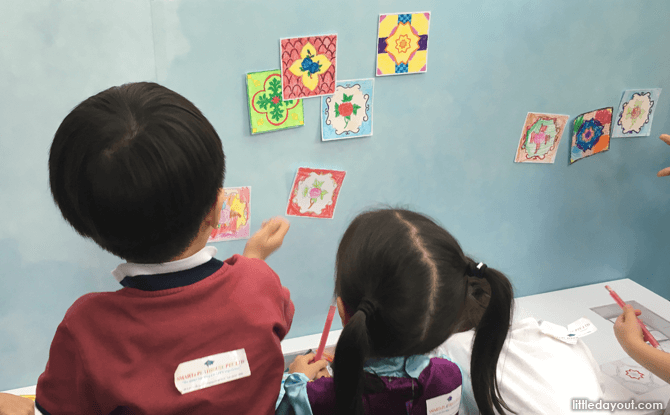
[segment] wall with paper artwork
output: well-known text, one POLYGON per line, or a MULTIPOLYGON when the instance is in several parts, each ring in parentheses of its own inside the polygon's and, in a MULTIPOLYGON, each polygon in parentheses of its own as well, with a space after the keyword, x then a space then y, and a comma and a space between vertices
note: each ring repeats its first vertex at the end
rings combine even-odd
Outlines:
MULTIPOLYGON (((157 81, 191 99, 211 121, 222 138, 227 160, 226 187, 230 188, 221 230, 213 236, 220 260, 242 251, 247 236, 273 215, 287 215, 292 224, 282 249, 267 260, 291 291, 297 310, 289 338, 321 331, 332 295, 335 251, 346 225, 361 211, 378 206, 402 206, 429 214, 454 234, 468 254, 508 274, 520 296, 628 277, 667 298, 670 294, 670 180, 656 178, 656 172, 670 163, 670 150, 657 136, 670 130, 670 55, 667 20, 670 3, 664 0, 635 3, 618 0, 607 2, 504 1, 463 2, 436 0, 367 2, 344 0, 336 3, 299 0, 284 2, 203 0, 199 1, 68 2, 43 0, 36 2, 0 2, 0 84, 0 390, 34 384, 46 363, 49 343, 67 308, 83 293, 120 288, 110 273, 119 260, 78 236, 63 220, 51 200, 47 182, 47 157, 52 136, 63 117, 81 100, 112 85, 141 80, 157 81)), ((611 302, 603 288, 603 304, 611 302)))

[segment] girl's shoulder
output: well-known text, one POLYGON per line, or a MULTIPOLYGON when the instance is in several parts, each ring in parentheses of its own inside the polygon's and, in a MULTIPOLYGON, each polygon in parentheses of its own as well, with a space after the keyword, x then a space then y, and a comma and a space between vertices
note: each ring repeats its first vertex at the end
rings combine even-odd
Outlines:
POLYGON ((307 393, 312 411, 315 415, 332 413, 335 406, 335 391, 333 379, 329 377, 323 377, 307 383, 307 393))
POLYGON ((452 372, 457 371, 460 375, 460 369, 457 363, 454 362, 444 355, 434 356, 430 358, 430 362, 426 369, 436 370, 443 371, 452 372))
POLYGON ((462 385, 462 377, 460 369, 458 365, 447 358, 439 357, 432 357, 430 361, 429 365, 424 369, 418 379, 427 394, 440 394, 452 391, 462 385))

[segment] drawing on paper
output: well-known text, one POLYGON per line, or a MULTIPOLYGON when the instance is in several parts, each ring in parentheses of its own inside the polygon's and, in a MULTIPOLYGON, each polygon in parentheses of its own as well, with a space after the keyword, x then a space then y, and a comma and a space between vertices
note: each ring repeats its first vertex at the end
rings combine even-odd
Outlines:
POLYGON ((648 370, 640 365, 631 358, 628 357, 623 359, 610 362, 601 365, 601 369, 603 373, 612 378, 627 389, 639 395, 643 395, 661 387, 667 386, 667 384, 648 370))
POLYGON ((346 172, 344 171, 307 168, 301 167, 298 170, 289 195, 289 199, 286 214, 293 216, 301 216, 317 218, 332 218, 339 194, 346 172))
POLYGON ((608 107, 582 114, 576 117, 573 124, 571 148, 570 153, 570 163, 595 154, 609 150, 610 146, 610 141, 613 107, 608 107))
MULTIPOLYGON (((614 379, 629 390, 640 395, 645 394, 653 390, 668 385, 629 357, 624 359, 615 361, 601 365, 601 370, 606 374, 614 379)), ((635 309, 639 309, 641 312, 640 319, 659 343, 661 348, 666 352, 670 352, 670 322, 653 311, 649 309, 635 300, 624 299, 624 301, 635 309)), ((590 308, 590 310, 594 312, 610 322, 614 324, 622 311, 618 304, 614 303, 604 305, 590 308)))
POLYGON ((256 134, 301 126, 304 125, 303 100, 283 100, 282 94, 280 70, 271 70, 269 71, 256 72, 247 74, 247 87, 251 134, 256 134))
POLYGON ((235 187, 233 188, 224 188, 224 203, 222 207, 219 222, 220 228, 212 230, 208 242, 216 242, 249 238, 250 234, 250 187, 235 187))
POLYGON ((655 104, 661 94, 661 89, 634 90, 626 90, 623 95, 615 117, 615 124, 612 137, 626 137, 649 136, 651 132, 651 127, 655 110, 655 104))
POLYGON ((337 34, 331 35, 295 38, 280 39, 281 68, 283 87, 283 99, 297 99, 330 94, 334 93, 336 76, 336 66, 337 34))
POLYGON ((431 12, 418 12, 416 13, 392 14, 381 14, 379 18, 377 50, 377 76, 416 73, 423 73, 427 71, 427 60, 428 36, 431 12))
POLYGON ((322 97, 322 141, 327 141, 350 138, 368 136, 372 135, 372 98, 374 86, 374 79, 361 79, 363 80, 340 81, 336 83, 335 93, 331 96, 322 97))
POLYGON ((558 147, 560 143, 561 137, 569 117, 568 115, 563 115, 536 113, 528 113, 523 127, 520 141, 516 153, 515 162, 546 163, 554 163, 558 147))
MULTIPOLYGON (((626 302, 635 308, 641 310, 642 314, 638 317, 647 327, 656 340, 658 340, 661 346, 666 352, 670 352, 670 321, 650 310, 643 305, 634 300, 626 302)), ((616 303, 591 308, 591 310, 605 319, 613 323, 621 313, 620 308, 616 303)))

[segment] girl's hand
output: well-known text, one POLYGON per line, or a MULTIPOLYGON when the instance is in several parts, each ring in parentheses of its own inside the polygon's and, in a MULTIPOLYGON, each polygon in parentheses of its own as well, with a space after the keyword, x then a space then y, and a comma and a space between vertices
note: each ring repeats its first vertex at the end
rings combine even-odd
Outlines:
POLYGON ((34 415, 34 402, 30 399, 10 394, 0 393, 0 415, 34 415))
POLYGON ((332 377, 328 369, 328 367, 325 367, 319 371, 316 376, 315 379, 319 379, 323 377, 332 377))
POLYGON ((632 349, 644 345, 645 343, 643 336, 643 332, 637 320, 636 316, 641 314, 640 310, 634 310, 631 305, 627 305, 622 314, 617 319, 614 325, 614 331, 618 341, 624 350, 630 355, 632 349))
MULTIPOLYGON (((670 167, 666 167, 657 173, 657 176, 660 177, 666 176, 670 176, 670 167)), ((669 145, 670 145, 670 135, 666 134, 661 134, 660 139, 669 145)))
POLYGON ((321 370, 325 370, 328 363, 325 358, 313 363, 309 363, 315 356, 314 352, 309 354, 297 356, 294 360, 289 367, 289 373, 302 373, 306 376, 311 380, 314 380, 321 370))
POLYGON ((285 236, 289 229, 290 225, 286 219, 280 217, 276 217, 262 223, 260 230, 255 233, 248 241, 244 251, 243 256, 250 258, 255 258, 264 260, 282 245, 285 236))

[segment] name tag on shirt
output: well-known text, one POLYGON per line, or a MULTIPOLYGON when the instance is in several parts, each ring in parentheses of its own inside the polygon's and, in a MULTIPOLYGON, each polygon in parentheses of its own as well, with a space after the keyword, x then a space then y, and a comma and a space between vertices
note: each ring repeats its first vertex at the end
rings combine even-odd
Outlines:
POLYGON ((580 318, 580 319, 568 325, 567 328, 547 321, 542 321, 539 326, 542 333, 546 334, 556 339, 569 344, 576 344, 579 337, 583 337, 597 331, 597 328, 586 318, 580 318))
POLYGON ((213 355, 181 363, 176 370, 174 376, 175 387, 183 394, 250 376, 251 373, 246 354, 245 349, 240 349, 213 355))
POLYGON ((461 398, 461 386, 450 393, 442 395, 438 397, 430 399, 426 401, 428 415, 455 415, 459 410, 461 398))

